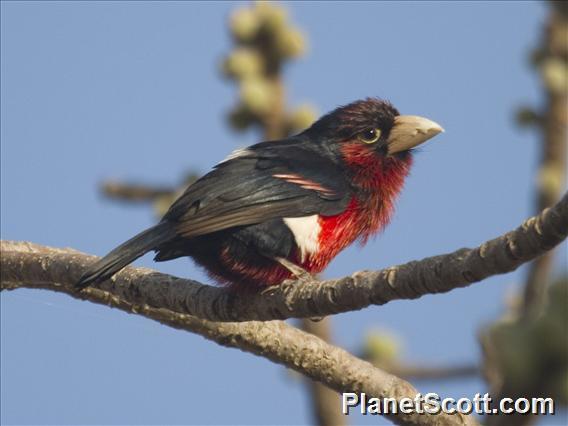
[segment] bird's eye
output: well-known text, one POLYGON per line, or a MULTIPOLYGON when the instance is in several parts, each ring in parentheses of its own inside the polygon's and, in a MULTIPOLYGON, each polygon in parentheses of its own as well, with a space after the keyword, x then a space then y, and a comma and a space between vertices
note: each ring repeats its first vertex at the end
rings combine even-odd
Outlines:
POLYGON ((371 144, 377 142, 381 135, 381 130, 377 128, 373 129, 367 129, 359 133, 357 136, 359 140, 367 144, 371 144))

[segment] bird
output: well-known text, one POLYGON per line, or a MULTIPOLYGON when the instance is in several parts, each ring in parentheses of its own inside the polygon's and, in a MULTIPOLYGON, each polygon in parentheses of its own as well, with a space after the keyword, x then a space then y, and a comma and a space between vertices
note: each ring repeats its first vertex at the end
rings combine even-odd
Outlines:
POLYGON ((187 188, 171 206, 159 222, 120 245, 88 268, 75 285, 78 290, 108 279, 139 257, 151 251, 155 252, 154 260, 159 262, 187 256, 203 267, 214 281, 233 290, 260 291, 289 279, 299 278, 322 272, 337 254, 356 241, 364 244, 386 226, 392 217, 395 200, 401 191, 412 166, 414 148, 445 130, 438 124, 424 117, 400 114, 391 103, 380 98, 370 97, 337 107, 299 134, 281 140, 265 141, 235 151, 187 188))

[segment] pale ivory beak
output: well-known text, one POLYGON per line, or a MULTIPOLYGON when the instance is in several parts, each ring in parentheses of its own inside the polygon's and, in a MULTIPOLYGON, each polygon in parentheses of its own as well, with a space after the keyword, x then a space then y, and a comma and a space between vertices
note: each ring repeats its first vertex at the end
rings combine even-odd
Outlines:
POLYGON ((438 134, 445 131, 440 125, 428 119, 419 116, 403 115, 395 117, 394 124, 391 130, 387 141, 389 154, 393 154, 399 152, 408 150, 417 146, 428 140, 438 134))

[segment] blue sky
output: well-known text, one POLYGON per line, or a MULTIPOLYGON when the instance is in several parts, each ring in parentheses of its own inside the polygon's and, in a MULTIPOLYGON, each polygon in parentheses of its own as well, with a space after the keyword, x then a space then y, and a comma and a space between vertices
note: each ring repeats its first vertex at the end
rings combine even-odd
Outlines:
MULTIPOLYGON (((65 2, 1 2, 1 234, 3 239, 28 240, 52 246, 69 247, 100 255, 156 221, 149 209, 110 202, 98 195, 97 184, 107 178, 175 185, 188 169, 204 172, 237 146, 258 142, 258 134, 235 134, 225 124, 224 113, 235 101, 235 87, 219 78, 218 63, 231 46, 225 22, 237 3, 65 2)), ((310 47, 307 56, 288 67, 285 76, 289 103, 311 102, 321 113, 358 98, 376 95, 390 100, 402 113, 423 115, 440 123, 447 130, 420 150, 390 228, 364 248, 352 247, 340 255, 326 271, 326 277, 339 277, 360 269, 374 269, 478 244, 512 228, 532 213, 532 194, 538 139, 536 133, 516 128, 512 115, 518 105, 540 103, 539 82, 528 65, 527 52, 536 45, 547 7, 537 2, 423 2, 345 3, 287 3, 293 22, 307 34, 310 47)), ((267 361, 137 317, 48 292, 24 290, 1 294, 1 423, 6 424, 305 424, 311 422, 303 385, 283 368, 267 361)), ((522 270, 447 294, 400 302, 333 317, 334 331, 338 344, 356 353, 370 328, 387 329, 401 336, 405 360, 435 364, 477 362, 480 354, 476 334, 480 327, 496 319, 525 276, 522 270)), ((487 390, 481 379, 416 383, 421 390, 459 398, 487 390)), ((136 264, 207 282, 206 276, 185 259, 155 265, 147 255, 136 264)), ((384 420, 354 416, 351 424, 377 424, 384 420)))

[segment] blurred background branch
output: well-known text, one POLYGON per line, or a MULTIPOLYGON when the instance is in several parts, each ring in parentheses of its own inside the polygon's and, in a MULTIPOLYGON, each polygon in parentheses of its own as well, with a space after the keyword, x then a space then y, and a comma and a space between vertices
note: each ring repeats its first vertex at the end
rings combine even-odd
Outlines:
MULTIPOLYGON (((566 2, 555 1, 550 3, 550 10, 548 20, 544 26, 541 44, 532 54, 533 63, 540 77, 544 95, 544 106, 537 110, 522 108, 518 115, 522 125, 527 123, 522 117, 528 115, 539 119, 528 121, 541 133, 541 143, 539 144, 540 162, 536 178, 534 211, 540 211, 558 201, 563 192, 566 178, 568 111, 568 6, 566 2)), ((525 319, 537 316, 542 312, 545 305, 546 288, 550 278, 554 255, 554 250, 532 262, 530 266, 524 292, 521 314, 525 319)))
MULTIPOLYGON (((484 358, 484 373, 495 399, 523 397, 553 397, 557 404, 567 405, 568 401, 568 312, 566 308, 568 297, 568 275, 555 280, 552 276, 555 251, 550 251, 532 262, 529 268, 523 292, 508 308, 503 317, 482 331, 480 337, 484 358)), ((565 187, 568 135, 568 1, 550 1, 548 19, 544 22, 540 45, 532 53, 531 61, 540 77, 544 103, 542 107, 521 107, 517 113, 517 120, 520 126, 534 127, 540 134, 539 162, 534 193, 534 210, 538 211, 551 206, 561 197, 565 187)), ((534 424, 537 419, 535 415, 517 415, 512 417, 503 415, 487 417, 487 424, 493 426, 534 424)))

